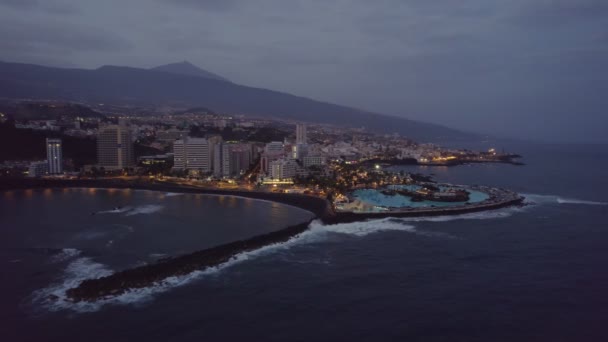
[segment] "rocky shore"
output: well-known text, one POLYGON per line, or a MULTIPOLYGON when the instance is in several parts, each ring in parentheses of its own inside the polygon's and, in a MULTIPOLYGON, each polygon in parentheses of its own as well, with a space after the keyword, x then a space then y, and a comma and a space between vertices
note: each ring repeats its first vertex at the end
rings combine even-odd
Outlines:
POLYGON ((287 241, 292 237, 305 231, 312 220, 277 231, 247 239, 176 257, 162 260, 156 263, 125 270, 102 278, 85 280, 78 286, 67 291, 67 297, 76 302, 83 301, 95 301, 106 297, 119 295, 132 289, 143 288, 159 283, 170 277, 186 275, 196 271, 222 264, 232 259, 237 254, 258 249, 268 245, 287 241))
MULTIPOLYGON (((312 212, 326 224, 333 224, 391 217, 408 217, 452 215, 496 209, 523 203, 523 197, 506 190, 487 188, 492 198, 479 204, 455 207, 407 209, 396 211, 372 213, 334 212, 329 202, 324 199, 311 196, 292 194, 195 188, 193 187, 143 182, 137 182, 111 179, 94 180, 18 179, 9 181, 0 181, 0 191, 39 188, 91 187, 96 188, 124 188, 171 192, 197 193, 236 196, 273 201, 301 208, 312 212)), ((288 227, 284 229, 255 237, 226 244, 188 254, 162 260, 155 263, 121 271, 102 278, 86 280, 76 287, 67 291, 67 297, 74 301, 93 301, 122 294, 133 289, 149 287, 170 277, 183 275, 225 263, 240 253, 255 250, 268 245, 284 242, 308 229, 310 221, 288 227)))

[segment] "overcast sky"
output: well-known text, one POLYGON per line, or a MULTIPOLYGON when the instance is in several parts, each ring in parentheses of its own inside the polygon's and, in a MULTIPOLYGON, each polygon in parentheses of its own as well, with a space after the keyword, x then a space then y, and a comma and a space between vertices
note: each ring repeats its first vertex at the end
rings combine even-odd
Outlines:
POLYGON ((221 0, 0 0, 0 60, 57 66, 95 68, 105 64, 146 67, 186 60, 238 83, 289 92, 294 94, 468 130, 505 136, 567 141, 608 141, 608 0, 221 0))

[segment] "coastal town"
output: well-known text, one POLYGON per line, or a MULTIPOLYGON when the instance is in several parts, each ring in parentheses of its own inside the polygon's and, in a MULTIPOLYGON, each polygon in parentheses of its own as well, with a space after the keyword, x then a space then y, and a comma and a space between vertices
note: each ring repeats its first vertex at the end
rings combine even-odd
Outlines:
POLYGON ((203 108, 163 114, 144 114, 128 115, 124 113, 106 112, 105 116, 81 117, 76 114, 61 116, 54 120, 11 120, 7 114, 0 113, 1 124, 21 133, 26 132, 42 133, 48 138, 44 139, 46 156, 44 160, 4 160, 0 166, 0 173, 4 177, 55 179, 110 179, 185 186, 206 189, 265 192, 294 193, 328 199, 336 210, 366 213, 396 211, 427 210, 446 205, 478 206, 514 196, 510 194, 499 196, 485 196, 472 200, 469 196, 471 189, 451 186, 437 187, 428 176, 405 171, 398 166, 413 165, 445 167, 468 163, 507 163, 518 164, 518 155, 500 152, 495 149, 484 151, 445 148, 429 143, 419 143, 398 134, 379 134, 368 130, 364 127, 354 128, 331 125, 247 117, 243 115, 215 114, 203 108), (94 141, 94 150, 79 160, 64 153, 64 140, 77 138, 86 143, 94 141), (362 191, 374 191, 389 200, 371 200, 363 195, 362 191), (409 199, 398 206, 388 205, 396 198, 409 199), (396 190, 395 186, 409 187, 396 190))

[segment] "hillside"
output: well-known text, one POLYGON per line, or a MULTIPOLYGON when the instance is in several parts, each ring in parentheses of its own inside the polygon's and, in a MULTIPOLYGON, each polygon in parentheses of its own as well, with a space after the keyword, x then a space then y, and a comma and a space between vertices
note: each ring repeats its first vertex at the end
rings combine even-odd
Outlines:
POLYGON ((218 75, 202 69, 194 65, 187 61, 183 61, 185 62, 173 63, 164 65, 152 68, 149 70, 159 71, 176 74, 183 75, 203 77, 204 78, 228 82, 230 81, 218 75))
POLYGON ((71 103, 57 102, 21 102, 17 103, 6 101, 0 101, 0 112, 11 116, 17 120, 46 120, 57 119, 61 117, 73 119, 77 117, 81 117, 85 118, 92 117, 105 117, 100 113, 96 112, 86 106, 71 103))
POLYGON ((53 68, 26 64, 0 62, 0 96, 15 99, 31 98, 36 99, 48 99, 86 103, 103 103, 121 105, 147 105, 192 107, 203 106, 218 112, 238 113, 258 116, 362 127, 380 132, 391 133, 397 132, 419 141, 446 141, 472 138, 474 135, 436 125, 390 116, 372 113, 344 106, 327 103, 270 90, 239 85, 228 82, 200 77, 125 67, 105 66, 94 70, 53 68))

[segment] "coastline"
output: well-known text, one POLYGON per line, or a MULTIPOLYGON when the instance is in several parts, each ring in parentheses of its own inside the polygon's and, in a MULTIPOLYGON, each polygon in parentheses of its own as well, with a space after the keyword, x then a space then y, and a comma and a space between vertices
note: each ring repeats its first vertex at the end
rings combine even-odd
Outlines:
POLYGON ((118 179, 81 179, 73 180, 51 179, 12 179, 9 181, 0 180, 0 191, 8 191, 32 189, 57 188, 81 188, 120 189, 147 190, 152 191, 182 193, 200 194, 232 196, 246 198, 275 202, 295 207, 312 212, 318 218, 322 218, 333 215, 333 211, 328 201, 322 198, 304 195, 253 191, 212 189, 208 188, 200 188, 160 183, 140 182, 135 182, 118 179))
POLYGON ((411 217, 457 215, 467 213, 491 210, 521 204, 524 198, 514 193, 504 192, 513 196, 483 204, 448 208, 432 208, 402 211, 379 212, 373 213, 335 212, 327 199, 305 195, 250 191, 195 188, 186 186, 141 182, 129 182, 117 179, 89 180, 24 179, 7 182, 0 181, 0 191, 51 188, 110 188, 144 190, 167 192, 235 196, 275 202, 296 207, 312 212, 316 216, 305 222, 287 227, 277 231, 183 255, 167 258, 154 263, 121 271, 105 277, 83 281, 77 286, 66 291, 68 298, 74 302, 85 301, 94 301, 127 292, 132 289, 147 287, 173 276, 185 275, 195 271, 223 264, 239 254, 273 244, 284 242, 307 230, 312 220, 319 219, 325 224, 336 224, 391 217, 411 217))

